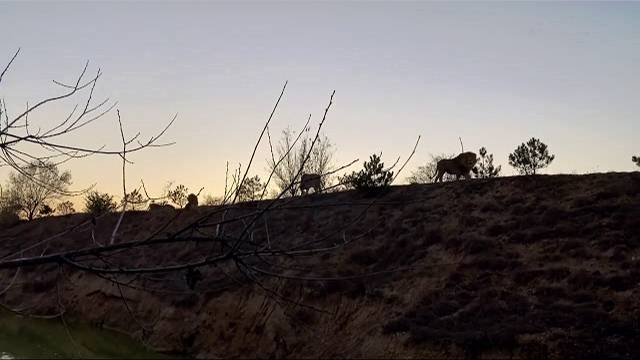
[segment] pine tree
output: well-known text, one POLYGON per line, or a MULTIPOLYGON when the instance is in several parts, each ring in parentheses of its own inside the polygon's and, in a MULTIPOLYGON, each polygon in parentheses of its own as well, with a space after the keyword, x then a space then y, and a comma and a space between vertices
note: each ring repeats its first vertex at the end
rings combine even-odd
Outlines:
POLYGON ((477 172, 476 176, 479 178, 491 178, 499 176, 501 170, 501 166, 494 167, 493 162, 493 154, 488 154, 486 149, 487 148, 483 147, 479 149, 479 157, 477 165, 477 172))
POLYGON ((381 160, 381 156, 374 154, 370 156, 370 160, 364 162, 363 169, 356 173, 355 172, 342 178, 342 182, 345 186, 369 192, 376 192, 387 189, 390 185, 393 179, 393 171, 384 170, 384 164, 381 160))
POLYGON ((517 169, 521 174, 528 175, 535 175, 537 170, 548 166, 554 159, 556 155, 549 155, 548 146, 540 141, 539 139, 531 138, 526 144, 524 143, 517 147, 513 153, 509 155, 509 164, 517 169))

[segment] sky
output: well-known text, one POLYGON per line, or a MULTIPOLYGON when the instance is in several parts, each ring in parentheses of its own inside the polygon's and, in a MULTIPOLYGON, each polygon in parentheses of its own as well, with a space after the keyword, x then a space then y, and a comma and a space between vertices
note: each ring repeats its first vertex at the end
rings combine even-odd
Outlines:
MULTIPOLYGON (((286 80, 288 87, 271 124, 274 141, 286 126, 300 130, 310 113, 313 127, 318 125, 333 89, 336 93, 323 130, 336 147, 336 166, 380 152, 387 164, 409 155, 418 135, 422 136, 419 147, 399 179, 429 161, 431 154, 460 152, 459 136, 466 150, 476 151, 484 145, 507 176, 516 173, 506 159, 516 146, 534 136, 547 144, 556 158, 543 173, 579 173, 635 170, 630 156, 640 153, 640 100, 640 2, 301 2, 0 2, 1 63, 3 68, 18 47, 22 50, 0 86, 0 93, 12 115, 28 103, 62 92, 51 80, 72 81, 89 59, 89 72, 103 71, 94 98, 117 100, 126 132, 148 138, 158 132, 177 113, 177 120, 163 139, 174 146, 149 149, 129 157, 135 163, 127 168, 127 187, 136 188, 142 179, 156 195, 169 180, 219 197, 224 190, 225 166, 247 165, 255 142, 286 80)), ((75 189, 94 184, 99 191, 121 194, 121 159, 111 156, 95 156, 63 164, 72 172, 75 189)), ((121 147, 115 111, 65 141, 70 144, 121 147)), ((30 118, 31 124, 46 124, 65 117, 74 104, 85 100, 82 96, 43 109, 30 118)), ((250 173, 266 177, 267 143, 261 145, 250 173)), ((4 183, 8 171, 0 169, 0 182, 4 183)))

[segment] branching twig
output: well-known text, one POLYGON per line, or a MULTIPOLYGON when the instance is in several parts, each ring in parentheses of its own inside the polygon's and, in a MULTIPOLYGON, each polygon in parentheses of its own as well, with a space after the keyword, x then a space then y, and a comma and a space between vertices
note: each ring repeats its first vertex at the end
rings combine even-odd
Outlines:
POLYGON ((413 156, 414 155, 421 137, 420 135, 419 135, 410 155, 408 156, 406 160, 400 168, 396 173, 392 180, 392 184, 402 171, 409 161, 413 156))

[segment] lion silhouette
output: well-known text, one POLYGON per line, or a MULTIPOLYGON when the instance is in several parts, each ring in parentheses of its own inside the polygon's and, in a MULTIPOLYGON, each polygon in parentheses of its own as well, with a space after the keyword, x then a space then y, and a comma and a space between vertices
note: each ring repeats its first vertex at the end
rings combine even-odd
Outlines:
POLYGON ((477 161, 477 155, 472 152, 464 152, 452 159, 443 159, 437 162, 436 173, 433 179, 437 183, 438 181, 442 182, 442 178, 445 173, 453 175, 458 179, 462 176, 466 179, 470 178, 470 173, 472 170, 476 173, 475 165, 477 161))

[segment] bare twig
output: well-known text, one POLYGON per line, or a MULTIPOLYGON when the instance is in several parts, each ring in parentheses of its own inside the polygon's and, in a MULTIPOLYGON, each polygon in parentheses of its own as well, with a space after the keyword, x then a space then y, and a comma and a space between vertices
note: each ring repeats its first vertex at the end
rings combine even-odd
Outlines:
MULTIPOLYGON (((242 178, 238 183, 238 189, 240 189, 243 185, 253 161, 255 154, 264 134, 267 130, 269 124, 274 114, 283 95, 287 85, 288 81, 286 81, 278 98, 268 119, 266 122, 264 127, 258 139, 255 144, 252 154, 249 161, 245 172, 242 178)), ((232 202, 234 204, 239 194, 237 190, 232 202)))
POLYGON ((414 155, 420 140, 421 136, 419 135, 410 155, 408 156, 406 160, 400 168, 396 173, 392 180, 392 184, 402 171, 409 161, 413 156, 414 155))
POLYGON ((126 211, 126 206, 128 201, 127 197, 126 186, 126 154, 127 152, 126 147, 129 142, 134 140, 126 141, 120 115, 119 108, 117 112, 119 126, 123 147, 121 156, 122 160, 122 186, 123 190, 122 209, 121 213, 111 235, 110 244, 114 244, 116 235, 126 211))
POLYGON ((16 52, 14 54, 11 59, 6 66, 0 75, 0 84, 1 82, 3 77, 15 59, 18 55, 21 49, 19 47, 16 52))

